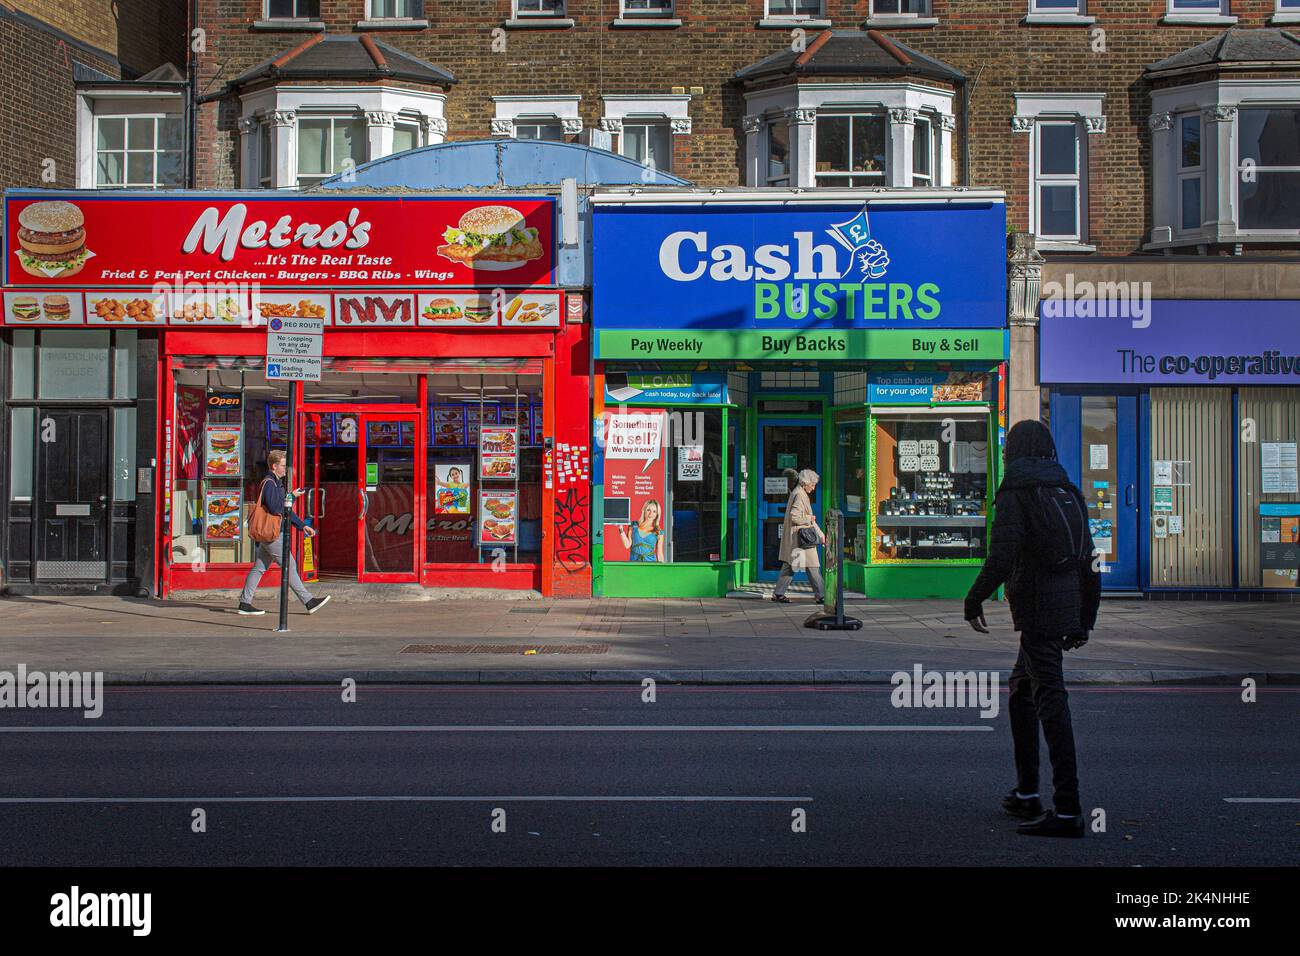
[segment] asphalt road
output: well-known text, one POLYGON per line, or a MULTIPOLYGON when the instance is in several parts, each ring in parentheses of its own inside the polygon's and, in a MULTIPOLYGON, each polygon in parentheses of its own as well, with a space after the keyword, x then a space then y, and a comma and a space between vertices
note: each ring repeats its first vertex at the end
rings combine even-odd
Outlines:
POLYGON ((0 710, 0 823, 4 865, 422 865, 815 864, 904 865, 1293 865, 1300 856, 1300 687, 1261 687, 1257 703, 1243 703, 1236 688, 1072 688, 1085 809, 1104 809, 1106 829, 1079 841, 1019 838, 997 799, 1014 782, 1004 692, 998 718, 984 721, 974 710, 893 708, 888 687, 659 686, 655 703, 642 702, 640 687, 542 686, 361 686, 356 703, 343 703, 337 687, 108 687, 103 718, 89 721, 66 711, 0 710), (206 833, 192 832, 193 809, 206 812, 206 833), (504 810, 505 833, 492 832, 496 809, 504 810), (802 809, 807 832, 793 832, 792 819, 802 809))

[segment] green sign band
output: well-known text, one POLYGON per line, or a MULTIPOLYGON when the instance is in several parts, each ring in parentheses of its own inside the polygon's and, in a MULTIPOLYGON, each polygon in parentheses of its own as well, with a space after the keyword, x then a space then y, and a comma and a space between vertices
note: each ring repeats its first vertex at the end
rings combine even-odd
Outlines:
POLYGON ((805 331, 785 330, 768 332, 719 330, 690 331, 602 330, 598 332, 597 357, 603 359, 686 360, 695 359, 819 359, 918 361, 1004 360, 1006 356, 1006 337, 1002 329, 965 329, 912 331, 903 329, 830 329, 805 331))

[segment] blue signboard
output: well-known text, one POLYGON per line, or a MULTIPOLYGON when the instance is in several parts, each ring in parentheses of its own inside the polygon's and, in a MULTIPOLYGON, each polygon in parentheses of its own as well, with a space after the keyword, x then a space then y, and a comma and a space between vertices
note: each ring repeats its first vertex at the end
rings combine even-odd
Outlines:
POLYGON ((667 403, 722 404, 726 402, 726 384, 721 374, 650 372, 644 373, 630 372, 626 373, 608 372, 605 378, 605 400, 607 404, 652 404, 667 403))
POLYGON ((801 203, 779 206, 596 206, 594 213, 594 328, 601 329, 772 330, 850 328, 1003 328, 1006 314, 1005 206, 997 201, 946 204, 820 205, 801 203))

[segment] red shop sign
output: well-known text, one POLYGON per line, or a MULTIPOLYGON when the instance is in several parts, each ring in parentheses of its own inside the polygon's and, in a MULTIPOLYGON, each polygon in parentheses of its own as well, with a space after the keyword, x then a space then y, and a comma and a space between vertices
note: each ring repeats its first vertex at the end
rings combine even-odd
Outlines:
POLYGON ((243 283, 276 286, 438 287, 519 288, 554 284, 555 199, 518 197, 437 198, 416 196, 340 197, 189 193, 136 194, 15 190, 4 195, 4 285, 16 287, 150 287, 160 283, 243 283))

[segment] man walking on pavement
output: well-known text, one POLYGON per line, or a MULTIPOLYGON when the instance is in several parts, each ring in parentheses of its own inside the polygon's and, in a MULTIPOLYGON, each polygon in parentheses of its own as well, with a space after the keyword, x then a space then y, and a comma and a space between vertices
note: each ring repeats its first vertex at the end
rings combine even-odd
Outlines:
MULTIPOLYGON (((282 539, 278 534, 271 542, 258 542, 254 563, 245 579, 237 611, 242 615, 263 615, 265 611, 254 606, 253 602, 260 580, 272 563, 288 569, 290 588, 304 605, 308 614, 313 614, 330 600, 330 596, 317 598, 312 596, 301 580, 296 563, 291 553, 286 561, 282 553, 282 539)), ((273 449, 267 456, 268 474, 262 483, 259 493, 259 502, 272 515, 286 514, 293 525, 309 537, 314 537, 317 531, 305 523, 292 509, 292 499, 286 504, 286 493, 281 484, 286 474, 285 452, 273 449)))
POLYGON ((1010 430, 1005 445, 1005 474, 997 492, 988 555, 965 600, 964 617, 977 632, 988 633, 981 603, 1005 583, 1014 629, 1020 632, 1020 653, 1010 676, 1008 701, 1018 781, 1001 803, 1008 813, 1027 820, 1017 831, 1030 836, 1083 837, 1085 829, 1079 795, 1074 738, 1063 674, 1063 652, 1084 645, 1095 624, 1100 602, 1100 582, 1084 499, 1056 459, 1056 448, 1049 430, 1037 421, 1021 421, 1010 430), (1044 812, 1038 789, 1040 723, 1047 742, 1053 773, 1053 810, 1044 812))

